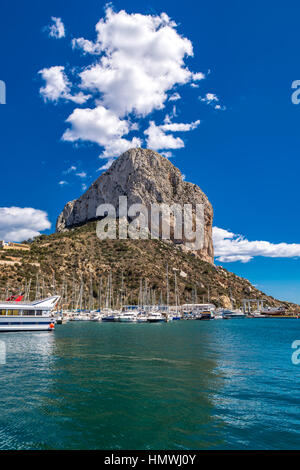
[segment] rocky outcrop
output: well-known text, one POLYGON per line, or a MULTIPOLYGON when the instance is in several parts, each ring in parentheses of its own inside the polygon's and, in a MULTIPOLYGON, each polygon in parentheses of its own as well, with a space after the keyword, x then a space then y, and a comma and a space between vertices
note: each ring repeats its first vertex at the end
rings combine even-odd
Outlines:
POLYGON ((198 204, 204 204, 204 247, 195 253, 204 260, 213 263, 212 225, 213 219, 213 209, 207 197, 197 185, 183 181, 181 172, 166 158, 153 151, 139 148, 130 150, 121 155, 112 165, 109 170, 102 174, 79 199, 67 203, 63 211, 58 218, 56 228, 60 232, 85 223, 96 218, 97 207, 101 204, 111 204, 117 208, 120 196, 128 196, 128 206, 138 203, 149 207, 152 203, 179 204, 190 204, 194 207, 198 204))
POLYGON ((68 225, 68 222, 72 216, 74 207, 76 200, 75 200, 68 202, 65 206, 62 212, 59 216, 56 223, 56 231, 58 232, 62 232, 67 229, 68 225))

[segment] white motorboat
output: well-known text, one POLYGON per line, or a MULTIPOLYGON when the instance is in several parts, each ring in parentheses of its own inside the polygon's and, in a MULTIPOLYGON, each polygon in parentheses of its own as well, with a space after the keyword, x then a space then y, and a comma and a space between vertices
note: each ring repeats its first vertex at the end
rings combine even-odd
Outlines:
POLYGON ((90 312, 76 312, 71 319, 73 321, 90 321, 91 317, 90 316, 90 312))
POLYGON ((117 321, 116 318, 120 312, 119 311, 115 311, 110 309, 103 309, 102 314, 102 322, 113 322, 117 321))
POLYGON ((33 302, 11 301, 0 302, 0 332, 19 331, 50 331, 54 330, 56 321, 53 316, 52 312, 61 297, 58 296, 55 296, 33 302))
POLYGON ((94 322, 101 322, 103 317, 103 314, 98 312, 99 313, 95 312, 91 317, 90 320, 94 322))
POLYGON ((166 318, 165 317, 162 313, 153 311, 151 312, 149 312, 147 320, 149 323, 153 323, 166 322, 166 318))
POLYGON ((254 318, 265 318, 268 316, 266 315, 261 313, 261 311, 256 311, 252 312, 249 316, 250 316, 254 318))
POLYGON ((224 319, 239 319, 246 318, 246 314, 239 310, 223 310, 222 314, 224 319))
POLYGON ((133 311, 127 311, 119 313, 115 318, 115 321, 127 323, 136 323, 137 321, 137 313, 133 311))

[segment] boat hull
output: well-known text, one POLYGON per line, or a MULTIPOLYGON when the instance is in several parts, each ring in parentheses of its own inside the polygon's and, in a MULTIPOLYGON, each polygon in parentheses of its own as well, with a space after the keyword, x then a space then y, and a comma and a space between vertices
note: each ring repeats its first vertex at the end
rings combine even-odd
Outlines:
POLYGON ((161 323, 167 321, 163 319, 148 319, 147 321, 150 323, 161 323))
POLYGON ((54 330, 54 326, 55 322, 51 317, 37 317, 33 316, 31 317, 25 316, 27 317, 17 316, 5 316, 0 319, 0 332, 26 331, 50 331, 54 330))
POLYGON ((118 320, 118 322, 123 323, 137 323, 137 321, 135 320, 118 320))
POLYGON ((238 315, 233 315, 227 314, 229 315, 224 314, 223 317, 225 319, 241 319, 246 318, 246 316, 241 314, 242 315, 236 314, 238 315))
POLYGON ((117 322, 126 323, 136 323, 137 321, 137 319, 122 318, 118 318, 117 321, 117 322))

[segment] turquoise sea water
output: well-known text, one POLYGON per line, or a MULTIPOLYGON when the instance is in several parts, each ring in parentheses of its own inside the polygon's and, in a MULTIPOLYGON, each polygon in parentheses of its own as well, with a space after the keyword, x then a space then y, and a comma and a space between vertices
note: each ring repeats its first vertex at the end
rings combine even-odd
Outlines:
POLYGON ((0 340, 5 342, 7 351, 7 364, 0 367, 0 449, 176 449, 300 449, 300 366, 293 365, 291 344, 300 337, 300 320, 260 319, 228 320, 226 321, 190 321, 165 324, 120 324, 74 323, 58 326, 54 333, 9 333, 0 335, 0 340))

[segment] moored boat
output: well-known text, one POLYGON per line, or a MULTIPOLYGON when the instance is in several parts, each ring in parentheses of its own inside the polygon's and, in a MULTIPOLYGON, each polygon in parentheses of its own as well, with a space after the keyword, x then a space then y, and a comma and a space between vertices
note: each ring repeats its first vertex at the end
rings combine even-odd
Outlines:
POLYGON ((268 316, 285 316, 285 307, 268 307, 266 308, 265 308, 260 311, 261 315, 268 316))
POLYGON ((197 321, 198 320, 211 320, 213 317, 213 315, 211 311, 204 311, 200 313, 196 316, 197 321))
POLYGON ((158 312, 150 312, 148 315, 147 321, 150 323, 154 323, 165 322, 166 320, 166 319, 162 313, 158 312))
POLYGON ((246 314, 241 311, 237 310, 223 310, 222 314, 224 319, 239 319, 246 318, 246 314))
POLYGON ((137 321, 137 313, 133 311, 127 311, 119 313, 115 318, 115 321, 126 323, 136 323, 137 321))
POLYGON ((55 321, 52 312, 61 297, 58 296, 54 296, 45 299, 32 302, 10 301, 0 302, 0 332, 21 331, 52 331, 55 327, 55 321))

